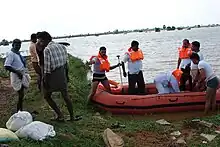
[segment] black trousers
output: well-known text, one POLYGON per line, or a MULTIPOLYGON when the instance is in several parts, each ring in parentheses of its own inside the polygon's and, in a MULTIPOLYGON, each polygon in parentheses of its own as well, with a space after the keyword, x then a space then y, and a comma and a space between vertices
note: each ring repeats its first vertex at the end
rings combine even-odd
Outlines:
POLYGON ((129 86, 128 90, 129 94, 145 94, 145 84, 144 80, 143 73, 141 70, 138 74, 129 74, 128 72, 128 80, 129 86), (135 84, 136 86, 136 82, 138 87, 137 92, 135 86, 135 84))
POLYGON ((180 87, 179 85, 180 91, 185 91, 186 89, 186 83, 189 79, 189 89, 191 92, 192 88, 192 76, 190 74, 190 69, 187 69, 191 67, 188 67, 185 69, 181 68, 181 69, 183 73, 180 80, 180 87))

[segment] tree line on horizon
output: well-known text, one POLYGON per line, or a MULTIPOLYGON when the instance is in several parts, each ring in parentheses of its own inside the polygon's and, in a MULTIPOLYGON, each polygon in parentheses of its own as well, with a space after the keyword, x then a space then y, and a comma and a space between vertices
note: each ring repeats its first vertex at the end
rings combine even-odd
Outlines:
MULTIPOLYGON (((125 34, 133 32, 146 32, 151 31, 160 32, 161 30, 172 31, 177 30, 181 30, 185 29, 190 30, 192 28, 210 27, 216 27, 220 26, 220 24, 212 24, 207 25, 199 25, 183 27, 168 26, 164 25, 161 28, 157 27, 153 28, 149 29, 149 28, 142 29, 126 30, 121 30, 121 31, 117 29, 113 31, 111 31, 100 33, 92 33, 82 34, 72 35, 58 36, 52 38, 54 39, 58 39, 67 38, 78 37, 95 36, 105 35, 112 34, 119 34, 123 33, 125 34)), ((0 45, 10 45, 8 44, 12 43, 12 41, 8 41, 4 39, 0 42, 0 45)), ((28 42, 31 40, 29 39, 24 39, 26 40, 22 40, 22 42, 28 42)))

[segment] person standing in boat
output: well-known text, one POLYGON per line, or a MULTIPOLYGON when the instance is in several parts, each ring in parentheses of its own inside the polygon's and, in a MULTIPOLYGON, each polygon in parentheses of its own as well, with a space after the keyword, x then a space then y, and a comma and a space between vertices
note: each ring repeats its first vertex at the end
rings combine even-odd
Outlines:
POLYGON ((179 85, 180 79, 183 72, 181 70, 177 69, 171 72, 163 73, 162 73, 155 77, 154 82, 156 86, 158 93, 159 94, 175 93, 180 92, 179 85))
POLYGON ((124 58, 122 62, 123 76, 126 77, 127 75, 126 71, 125 70, 125 64, 127 61, 128 65, 128 78, 129 90, 129 94, 136 94, 135 86, 137 82, 138 90, 137 94, 145 94, 145 83, 142 70, 142 61, 144 58, 143 52, 142 51, 139 47, 139 43, 136 41, 132 41, 131 44, 131 46, 125 54, 124 58))
POLYGON ((189 80, 190 91, 191 89, 192 91, 192 78, 190 74, 190 67, 191 63, 190 56, 192 53, 191 46, 188 39, 184 39, 183 42, 183 43, 182 47, 178 48, 179 56, 177 67, 177 69, 179 69, 183 71, 183 72, 180 82, 180 89, 181 91, 185 91, 186 89, 186 81, 189 80))
POLYGON ((210 109, 213 111, 217 110, 216 109, 216 92, 219 85, 219 80, 213 71, 212 67, 205 61, 204 60, 200 61, 200 58, 198 54, 196 53, 192 53, 191 57, 190 57, 193 63, 197 65, 198 65, 199 73, 200 71, 200 76, 199 81, 196 81, 197 83, 196 87, 201 87, 205 80, 207 88, 206 93, 205 113, 206 115, 210 109))
MULTIPOLYGON (((194 88, 196 84, 196 82, 194 81, 198 81, 199 75, 198 65, 194 64, 191 60, 191 73, 193 84, 193 89, 196 89, 194 88)), ((200 62, 201 61, 204 59, 203 55, 200 50, 200 43, 197 41, 195 41, 190 44, 192 44, 192 48, 191 46, 193 52, 198 54, 200 58, 200 62)), ((205 87, 205 86, 206 85, 202 86, 205 87)))
POLYGON ((91 57, 89 62, 88 62, 85 64, 92 65, 93 63, 93 76, 91 89, 90 93, 88 97, 88 102, 90 102, 95 94, 99 83, 101 82, 102 84, 108 92, 111 92, 110 85, 105 73, 106 72, 110 72, 108 71, 116 68, 117 67, 121 65, 119 64, 112 66, 110 66, 110 64, 108 60, 108 56, 106 54, 106 47, 102 46, 104 47, 100 47, 99 52, 97 56, 93 56, 91 57))
POLYGON ((32 65, 37 75, 37 81, 38 89, 41 90, 41 78, 42 78, 41 74, 41 70, 39 64, 39 60, 36 48, 37 36, 36 34, 31 34, 31 41, 29 47, 29 51, 31 58, 32 65))

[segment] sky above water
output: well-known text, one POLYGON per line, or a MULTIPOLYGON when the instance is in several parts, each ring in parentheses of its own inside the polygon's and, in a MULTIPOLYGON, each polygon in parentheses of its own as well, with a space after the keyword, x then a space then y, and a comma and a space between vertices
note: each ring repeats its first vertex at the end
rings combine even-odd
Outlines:
POLYGON ((31 33, 46 30, 53 36, 57 36, 74 34, 85 33, 92 33, 110 31, 117 29, 122 30, 147 28, 162 27, 163 25, 186 26, 201 24, 213 24, 220 23, 220 0, 39 0, 35 1, 25 0, 2 0, 0 4, 0 12, 1 16, 0 29, 0 40, 4 39, 11 40, 15 38, 25 39, 29 39, 31 33))

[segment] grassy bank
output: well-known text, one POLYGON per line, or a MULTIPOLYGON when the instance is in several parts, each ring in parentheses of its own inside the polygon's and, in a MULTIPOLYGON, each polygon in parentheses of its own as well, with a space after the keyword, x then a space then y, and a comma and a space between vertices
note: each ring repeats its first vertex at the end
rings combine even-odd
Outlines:
MULTIPOLYGON (((57 134, 54 138, 49 139, 42 142, 38 142, 28 139, 23 139, 19 142, 13 142, 8 145, 15 147, 69 147, 67 146, 76 147, 101 147, 105 146, 102 137, 103 131, 114 123, 118 122, 125 125, 127 127, 113 129, 113 131, 119 134, 124 139, 126 147, 157 146, 166 146, 171 144, 169 133, 176 130, 195 130, 197 135, 186 142, 188 146, 220 146, 220 138, 218 137, 210 143, 206 144, 201 144, 201 137, 198 136, 200 132, 206 133, 207 131, 209 134, 212 130, 201 127, 196 130, 189 120, 181 121, 173 121, 172 126, 162 126, 155 123, 155 120, 147 118, 150 116, 136 117, 131 116, 121 117, 117 117, 107 113, 99 112, 102 114, 97 114, 97 109, 86 106, 86 100, 90 88, 86 76, 87 72, 87 68, 80 59, 70 56, 69 59, 69 76, 70 74, 69 93, 73 103, 75 115, 82 115, 83 119, 79 121, 75 122, 56 123, 49 120, 53 116, 53 112, 37 89, 33 83, 26 93, 24 103, 24 107, 28 112, 36 111, 39 113, 35 119, 53 125, 57 134)), ((68 114, 63 100, 60 94, 56 93, 53 96, 54 100, 59 104, 59 106, 64 113, 68 114)), ((8 113, 1 115, 0 127, 5 127, 5 122, 10 116, 11 107, 9 107, 8 113)), ((206 119, 220 126, 220 116, 216 115, 206 119)), ((10 106, 14 106, 16 98, 12 98, 10 102, 10 106)))

